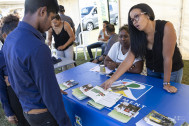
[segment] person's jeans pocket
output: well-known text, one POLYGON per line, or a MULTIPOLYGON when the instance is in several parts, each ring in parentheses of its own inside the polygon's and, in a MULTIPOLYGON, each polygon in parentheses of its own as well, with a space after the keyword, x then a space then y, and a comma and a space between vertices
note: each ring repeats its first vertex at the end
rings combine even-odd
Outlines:
POLYGON ((58 126, 58 125, 56 121, 53 116, 52 116, 50 112, 43 112, 45 113, 37 114, 30 114, 24 113, 25 118, 27 119, 30 125, 35 126, 58 126))

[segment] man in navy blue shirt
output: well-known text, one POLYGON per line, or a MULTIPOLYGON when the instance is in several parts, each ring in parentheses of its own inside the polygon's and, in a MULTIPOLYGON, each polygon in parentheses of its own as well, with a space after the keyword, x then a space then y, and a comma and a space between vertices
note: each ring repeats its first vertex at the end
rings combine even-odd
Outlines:
POLYGON ((50 126, 58 126, 56 125, 65 126, 70 126, 71 124, 70 120, 65 110, 62 98, 61 92, 56 79, 52 62, 51 57, 51 51, 45 43, 44 39, 41 34, 49 29, 51 25, 51 21, 55 15, 58 11, 58 7, 57 0, 25 0, 25 12, 24 16, 23 21, 18 24, 18 27, 7 36, 3 49, 5 60, 7 67, 10 82, 13 89, 18 97, 23 109, 25 118, 26 118, 31 126, 37 126, 41 125, 50 126))

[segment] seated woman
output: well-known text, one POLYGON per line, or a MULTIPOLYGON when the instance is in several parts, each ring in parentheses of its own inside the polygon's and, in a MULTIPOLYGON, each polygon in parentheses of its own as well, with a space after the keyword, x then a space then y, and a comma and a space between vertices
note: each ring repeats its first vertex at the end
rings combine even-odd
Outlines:
MULTIPOLYGON (((109 52, 104 61, 105 67, 106 65, 109 69, 113 70, 118 67, 121 63, 127 56, 128 53, 127 52, 129 51, 130 47, 129 32, 128 27, 129 26, 126 25, 122 26, 119 30, 119 39, 118 37, 119 42, 116 42, 111 48, 109 52)), ((128 71, 128 72, 135 73, 141 73, 143 69, 143 60, 140 58, 136 58, 133 64, 128 71)))

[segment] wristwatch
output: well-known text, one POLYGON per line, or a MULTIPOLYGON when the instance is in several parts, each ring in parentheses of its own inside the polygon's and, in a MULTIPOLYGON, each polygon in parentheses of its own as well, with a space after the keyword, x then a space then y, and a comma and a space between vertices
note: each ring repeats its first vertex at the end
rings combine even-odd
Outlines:
POLYGON ((163 82, 164 87, 166 85, 170 85, 170 82, 163 82))

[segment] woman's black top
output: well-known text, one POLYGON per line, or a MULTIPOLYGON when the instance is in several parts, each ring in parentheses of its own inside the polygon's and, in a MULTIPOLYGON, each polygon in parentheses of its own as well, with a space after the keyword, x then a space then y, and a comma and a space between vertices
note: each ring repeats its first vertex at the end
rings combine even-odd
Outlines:
MULTIPOLYGON (((58 34, 57 35, 53 29, 51 30, 53 31, 52 34, 54 38, 55 43, 55 47, 56 49, 60 46, 64 45, 69 39, 70 37, 68 33, 64 30, 64 21, 63 23, 63 27, 60 33, 58 34)), ((63 50, 65 50, 70 47, 73 43, 72 43, 63 50)))
MULTIPOLYGON (((163 73, 164 72, 163 53, 163 43, 164 31, 165 23, 166 25, 167 21, 160 20, 156 20, 156 25, 155 29, 154 42, 152 50, 147 49, 145 57, 146 57, 146 67, 155 72, 159 72, 163 73)), ((172 61, 172 72, 177 71, 183 67, 184 66, 183 63, 181 54, 178 47, 177 48, 177 44, 176 44, 172 61)))

